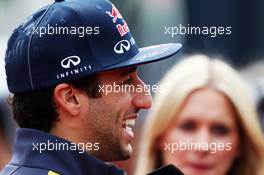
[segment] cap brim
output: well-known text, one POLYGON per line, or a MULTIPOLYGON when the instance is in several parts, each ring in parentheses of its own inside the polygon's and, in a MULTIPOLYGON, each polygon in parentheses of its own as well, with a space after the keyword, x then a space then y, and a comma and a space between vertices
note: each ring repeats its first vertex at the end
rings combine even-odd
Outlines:
POLYGON ((113 69, 122 68, 139 65, 154 62, 159 61, 170 57, 171 56, 172 56, 180 51, 182 47, 182 44, 178 43, 168 43, 170 44, 165 44, 157 45, 141 48, 139 49, 139 53, 137 54, 133 57, 127 60, 104 68, 103 71, 111 70, 113 69))

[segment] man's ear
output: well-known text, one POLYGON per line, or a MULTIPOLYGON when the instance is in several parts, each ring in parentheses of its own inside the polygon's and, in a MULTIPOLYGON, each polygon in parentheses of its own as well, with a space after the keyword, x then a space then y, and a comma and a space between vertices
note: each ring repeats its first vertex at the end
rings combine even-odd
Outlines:
POLYGON ((71 85, 66 83, 62 83, 62 84, 57 85, 54 90, 54 99, 57 109, 62 112, 63 111, 72 115, 72 116, 76 116, 80 114, 81 108, 81 104, 80 97, 81 93, 80 90, 78 90, 71 85))

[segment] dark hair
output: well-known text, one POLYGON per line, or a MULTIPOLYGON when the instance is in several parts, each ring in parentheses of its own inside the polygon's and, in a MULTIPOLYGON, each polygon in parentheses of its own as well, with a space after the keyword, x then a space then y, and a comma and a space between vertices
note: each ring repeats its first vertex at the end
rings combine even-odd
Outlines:
MULTIPOLYGON (((10 101, 14 118, 20 127, 25 128, 30 128, 42 130, 48 132, 50 131, 53 122, 57 117, 58 115, 56 111, 56 107, 54 101, 54 90, 56 86, 42 90, 30 92, 15 94, 10 98, 10 101)), ((85 78, 69 82, 74 87, 85 92, 89 97, 93 98, 97 98, 101 96, 98 90, 100 82, 96 74, 85 78)))

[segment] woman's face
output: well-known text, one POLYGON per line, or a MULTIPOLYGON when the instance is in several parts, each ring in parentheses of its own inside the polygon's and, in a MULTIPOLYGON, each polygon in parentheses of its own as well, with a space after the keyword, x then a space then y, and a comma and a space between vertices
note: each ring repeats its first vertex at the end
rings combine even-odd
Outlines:
POLYGON ((228 99, 224 95, 213 89, 206 88, 193 92, 187 99, 182 109, 177 117, 177 121, 171 125, 160 139, 161 152, 164 164, 174 164, 187 175, 224 175, 228 173, 234 161, 240 154, 240 141, 237 123, 236 122, 236 113, 228 99))

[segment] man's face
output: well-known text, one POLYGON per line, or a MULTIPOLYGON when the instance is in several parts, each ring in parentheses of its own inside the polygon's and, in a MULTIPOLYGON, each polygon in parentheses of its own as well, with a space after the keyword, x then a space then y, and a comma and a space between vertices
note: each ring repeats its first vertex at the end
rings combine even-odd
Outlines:
POLYGON ((87 140, 95 142, 99 142, 99 150, 91 153, 103 161, 124 160, 130 158, 132 151, 131 142, 134 137, 131 127, 135 125, 135 121, 138 115, 140 109, 147 109, 151 107, 151 96, 147 90, 144 90, 144 83, 138 76, 135 68, 127 68, 104 72, 99 74, 100 86, 99 90, 101 94, 101 98, 89 98, 87 104, 88 110, 83 113, 87 114, 85 115, 83 124, 86 129, 85 133, 87 133, 87 140), (141 90, 138 88, 142 86, 141 90))

